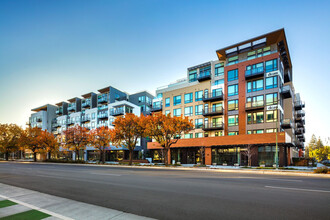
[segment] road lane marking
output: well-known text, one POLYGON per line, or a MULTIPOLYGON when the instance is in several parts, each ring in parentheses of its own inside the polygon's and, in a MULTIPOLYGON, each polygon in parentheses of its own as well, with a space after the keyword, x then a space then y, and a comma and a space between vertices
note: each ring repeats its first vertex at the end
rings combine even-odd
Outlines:
POLYGON ((318 192, 326 193, 330 193, 330 191, 324 190, 309 189, 295 188, 284 187, 268 186, 264 186, 267 188, 281 189, 286 190, 290 190, 303 191, 318 192))
POLYGON ((121 174, 117 174, 105 173, 96 173, 92 172, 88 174, 100 175, 104 175, 115 176, 123 176, 121 174))
POLYGON ((286 179, 281 179, 267 178, 252 177, 238 177, 243 179, 247 178, 245 179, 257 179, 268 180, 283 181, 299 182, 303 182, 303 180, 286 179))

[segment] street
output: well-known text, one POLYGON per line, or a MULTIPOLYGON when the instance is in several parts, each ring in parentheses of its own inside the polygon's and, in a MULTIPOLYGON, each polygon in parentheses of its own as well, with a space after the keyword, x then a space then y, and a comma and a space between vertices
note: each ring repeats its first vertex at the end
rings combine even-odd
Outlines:
POLYGON ((223 173, 203 171, 163 169, 132 168, 93 166, 86 166, 63 164, 44 164, 0 162, 0 182, 6 184, 33 190, 74 200, 148 217, 159 219, 330 219, 330 178, 325 178, 250 174, 234 173, 223 173))

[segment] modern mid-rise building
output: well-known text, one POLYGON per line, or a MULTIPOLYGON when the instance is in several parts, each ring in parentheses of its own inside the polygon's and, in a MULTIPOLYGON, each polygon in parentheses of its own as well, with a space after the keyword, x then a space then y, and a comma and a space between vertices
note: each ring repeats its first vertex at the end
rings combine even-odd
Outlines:
MULTIPOLYGON (((54 106, 49 104, 32 110, 36 112, 31 115, 29 123, 32 127, 37 126, 43 129, 51 132, 57 137, 58 141, 64 143, 64 137, 63 132, 67 129, 79 125, 88 129, 94 129, 98 127, 105 126, 112 128, 116 117, 121 117, 128 113, 132 113, 140 116, 142 114, 149 115, 151 110, 151 100, 155 97, 146 91, 139 92, 130 95, 111 86, 108 87, 98 90, 98 93, 91 92, 83 95, 81 98, 77 97, 72 98, 66 101, 60 102, 54 106)), ((126 159, 128 158, 128 150, 124 147, 117 147, 109 145, 106 155, 106 161, 116 161, 126 159)), ((142 154, 147 151, 147 142, 145 138, 142 138, 136 146, 134 156, 137 157, 139 153, 142 154)), ((88 146, 84 154, 85 160, 93 160, 99 158, 98 153, 92 146, 88 146)), ((74 152, 67 151, 63 146, 60 151, 65 152, 66 156, 75 158, 74 152)))
MULTIPOLYGON (((305 114, 303 109, 305 105, 300 96, 295 90, 292 81, 292 65, 284 29, 280 29, 215 51, 219 59, 194 66, 188 68, 186 77, 166 86, 158 88, 156 92, 157 98, 153 99, 152 113, 170 114, 174 116, 184 115, 190 118, 194 124, 194 130, 183 136, 177 143, 172 145, 169 154, 169 162, 179 162, 183 164, 194 164, 202 161, 203 156, 206 164, 248 165, 248 154, 252 155, 251 161, 253 166, 264 164, 271 167, 275 162, 276 142, 278 146, 279 166, 291 165, 292 157, 301 156, 305 139, 304 134, 305 114)), ((154 161, 159 161, 162 155, 160 145, 156 142, 148 142, 148 149, 152 151, 154 161)))

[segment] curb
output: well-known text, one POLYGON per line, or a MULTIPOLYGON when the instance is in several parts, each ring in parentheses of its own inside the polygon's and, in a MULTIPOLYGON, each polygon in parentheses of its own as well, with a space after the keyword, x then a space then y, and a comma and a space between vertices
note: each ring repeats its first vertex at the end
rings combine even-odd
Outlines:
POLYGON ((220 172, 226 173, 234 173, 257 174, 272 175, 295 176, 315 177, 326 178, 330 178, 330 174, 319 174, 310 172, 282 170, 275 171, 273 170, 256 170, 246 169, 248 170, 236 169, 214 168, 198 168, 184 167, 186 168, 180 167, 167 167, 145 166, 137 166, 113 165, 107 164, 103 165, 89 164, 82 164, 64 163, 42 162, 19 162, 16 161, 11 163, 18 163, 41 164, 49 164, 58 165, 81 166, 104 167, 120 168, 141 169, 161 169, 170 170, 193 171, 215 172, 222 173, 220 172))

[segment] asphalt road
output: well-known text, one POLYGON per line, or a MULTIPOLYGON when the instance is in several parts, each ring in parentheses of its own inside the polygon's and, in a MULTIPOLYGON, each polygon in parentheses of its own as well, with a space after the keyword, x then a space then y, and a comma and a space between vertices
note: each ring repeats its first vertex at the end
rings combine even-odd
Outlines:
POLYGON ((199 171, 187 171, 163 169, 151 169, 108 167, 100 167, 53 164, 10 163, 0 162, 0 183, 26 188, 53 195, 140 215, 160 219, 303 219, 330 219, 330 179, 326 178, 265 175, 233 173, 222 173, 199 171))

